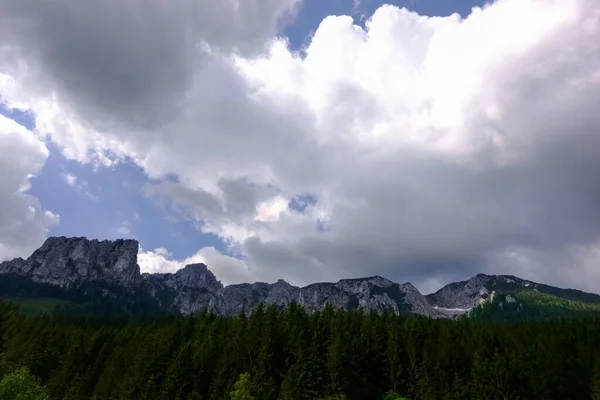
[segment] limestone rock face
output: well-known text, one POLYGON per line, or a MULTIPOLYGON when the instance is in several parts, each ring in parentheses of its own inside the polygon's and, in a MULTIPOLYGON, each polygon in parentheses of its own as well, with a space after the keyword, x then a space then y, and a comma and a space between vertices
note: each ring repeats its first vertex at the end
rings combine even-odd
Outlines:
POLYGON ((249 311, 255 308, 260 304, 267 306, 272 305, 283 309, 293 301, 298 299, 299 288, 291 285, 283 280, 279 280, 272 284, 262 282, 258 282, 250 284, 246 283, 226 286, 223 290, 220 304, 218 310, 221 314, 228 315, 236 315, 244 311, 249 311))
POLYGON ((447 285, 436 292, 426 296, 429 303, 437 307, 449 309, 470 309, 480 304, 489 297, 489 291, 487 287, 491 280, 491 276, 480 274, 466 281, 455 282, 447 285))
POLYGON ((467 310, 492 300, 494 292, 498 290, 514 290, 519 289, 552 288, 548 286, 525 280, 514 276, 504 275, 491 275, 479 274, 466 281, 462 281, 449 284, 445 286, 436 292, 426 296, 429 303, 439 308, 456 309, 463 309, 467 310))
POLYGON ((203 264, 190 264, 175 273, 151 274, 146 273, 142 275, 143 287, 166 308, 173 312, 177 312, 187 314, 198 312, 206 308, 212 310, 216 310, 221 297, 223 286, 216 278, 212 272, 203 264))
POLYGON ((106 241, 90 240, 83 237, 72 238, 60 237, 51 237, 26 260, 20 258, 0 263, 0 273, 12 273, 30 278, 36 282, 49 284, 69 288, 83 282, 103 282, 109 284, 131 287, 138 285, 140 280, 140 272, 137 264, 138 242, 134 240, 124 240, 106 241))
POLYGON ((426 296, 427 301, 437 309, 451 317, 468 311, 473 308, 485 303, 494 301, 495 295, 506 294, 502 298, 508 303, 513 303, 517 300, 509 293, 524 290, 532 290, 570 300, 600 303, 600 295, 572 289, 564 289, 534 282, 509 275, 491 275, 479 274, 467 280, 448 284, 436 292, 426 296))
POLYGON ((378 312, 412 313, 438 318, 450 317, 448 311, 442 308, 472 308, 489 297, 492 290, 506 285, 519 286, 538 285, 514 277, 478 275, 469 280, 448 285, 437 292, 425 297, 411 283, 399 284, 378 276, 355 279, 344 279, 334 283, 317 283, 303 287, 296 287, 282 280, 271 283, 257 282, 223 286, 205 264, 191 264, 174 273, 141 274, 137 262, 138 242, 134 240, 99 241, 82 238, 51 237, 26 260, 19 258, 0 264, 0 274, 12 273, 30 279, 35 282, 59 286, 67 289, 90 283, 101 283, 124 288, 133 293, 146 295, 166 311, 186 314, 199 312, 206 309, 225 315, 236 315, 242 312, 248 312, 262 304, 284 308, 294 301, 306 308, 308 312, 321 310, 328 306, 338 309, 360 309, 378 312))
POLYGON ((219 314, 231 316, 250 311, 262 304, 266 306, 273 305, 283 309, 295 301, 309 312, 319 311, 329 305, 336 309, 361 309, 380 312, 388 310, 398 313, 412 313, 434 317, 445 317, 445 315, 428 304, 424 296, 409 283, 400 285, 380 277, 348 280, 342 280, 336 283, 318 283, 300 288, 281 280, 271 284, 263 282, 236 284, 223 287, 206 267, 203 265, 194 269, 199 275, 188 281, 182 278, 188 274, 181 271, 189 270, 190 265, 174 274, 143 274, 142 278, 146 287, 155 298, 164 299, 163 304, 174 311, 185 313, 198 312, 206 308, 219 314))
POLYGON ((328 305, 336 309, 360 309, 379 312, 388 310, 397 313, 414 313, 434 317, 446 317, 429 305, 423 295, 413 286, 409 284, 400 285, 380 277, 368 278, 341 280, 336 283, 318 283, 300 288, 281 280, 272 284, 262 283, 231 285, 223 288, 223 299, 218 311, 227 315, 234 315, 244 310, 249 310, 261 304, 272 305, 282 308, 287 306, 294 300, 310 312, 322 310, 328 305))

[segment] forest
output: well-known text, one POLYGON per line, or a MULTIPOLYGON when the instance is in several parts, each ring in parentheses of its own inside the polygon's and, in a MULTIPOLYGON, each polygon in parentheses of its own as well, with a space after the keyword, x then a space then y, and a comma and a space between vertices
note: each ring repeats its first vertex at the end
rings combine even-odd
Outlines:
POLYGON ((14 304, 0 302, 0 399, 44 400, 101 399, 167 399, 171 400, 222 399, 349 399, 457 399, 553 399, 600 400, 600 318, 589 317, 502 323, 484 322, 476 319, 440 320, 415 316, 355 311, 337 311, 329 307, 322 311, 309 314, 296 303, 284 310, 260 307, 248 315, 243 313, 236 317, 224 317, 205 312, 196 316, 155 316, 147 318, 104 320, 100 323, 85 319, 46 315, 24 316, 14 304))

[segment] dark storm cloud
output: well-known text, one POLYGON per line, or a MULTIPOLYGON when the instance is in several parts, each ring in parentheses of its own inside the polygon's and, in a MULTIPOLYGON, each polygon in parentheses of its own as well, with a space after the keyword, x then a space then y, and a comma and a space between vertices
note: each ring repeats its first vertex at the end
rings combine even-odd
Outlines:
POLYGON ((177 113, 181 105, 182 97, 190 86, 197 70, 202 68, 206 50, 202 46, 208 46, 214 51, 235 51, 250 55, 264 50, 266 42, 275 32, 279 17, 295 4, 296 0, 250 0, 246 1, 226 0, 217 2, 185 0, 164 1, 156 0, 115 0, 69 1, 1 0, 0 5, 0 44, 17 47, 20 56, 29 63, 38 89, 57 92, 61 99, 67 102, 98 128, 109 130, 116 127, 153 130, 177 113))

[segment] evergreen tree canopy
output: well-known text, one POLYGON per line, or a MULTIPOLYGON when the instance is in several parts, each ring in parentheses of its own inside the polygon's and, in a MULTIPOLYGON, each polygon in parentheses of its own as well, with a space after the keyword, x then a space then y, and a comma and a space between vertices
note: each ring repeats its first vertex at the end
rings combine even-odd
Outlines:
POLYGON ((111 400, 149 399, 166 400, 228 400, 232 399, 287 400, 440 399, 444 400, 497 399, 587 400, 600 398, 600 318, 593 317, 497 323, 469 320, 439 320, 412 316, 334 310, 330 308, 310 314, 295 304, 284 310, 268 307, 235 317, 223 317, 207 312, 194 317, 176 316, 159 316, 142 320, 94 320, 77 318, 21 315, 14 306, 0 302, 0 399, 111 400))

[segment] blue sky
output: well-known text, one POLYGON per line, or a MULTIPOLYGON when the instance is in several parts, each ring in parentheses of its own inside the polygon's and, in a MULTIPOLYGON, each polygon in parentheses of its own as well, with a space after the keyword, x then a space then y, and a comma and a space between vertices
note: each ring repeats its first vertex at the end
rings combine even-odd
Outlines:
MULTIPOLYGON (((68 160, 62 156, 59 148, 49 142, 50 155, 39 176, 33 178, 30 193, 39 198, 43 207, 61 215, 60 223, 51 228, 50 235, 67 236, 85 236, 90 238, 113 239, 120 237, 133 237, 139 240, 142 247, 147 250, 163 247, 169 251, 174 259, 182 259, 191 255, 201 247, 213 246, 223 253, 228 254, 227 246, 216 235, 201 233, 194 224, 161 207, 154 201, 142 195, 142 186, 147 180, 142 170, 133 164, 121 164, 111 168, 95 168, 91 165, 68 160), (69 184, 68 179, 74 184, 69 184)), ((472 7, 483 3, 476 1, 459 0, 455 1, 427 0, 396 1, 386 2, 367 0, 361 0, 356 8, 354 0, 305 0, 297 17, 283 32, 294 48, 301 48, 325 17, 331 15, 353 15, 356 24, 364 25, 363 15, 370 15, 383 4, 392 4, 409 8, 423 15, 444 16, 457 12, 466 17, 472 7)), ((18 110, 9 110, 2 105, 0 113, 31 129, 35 123, 35 116, 18 110)), ((288 207, 301 211, 316 200, 307 195, 291 200, 288 207)))
MULTIPOLYGON (((50 154, 40 174, 32 179, 32 184, 29 193, 39 198, 44 207, 60 215, 60 223, 52 227, 50 234, 56 236, 85 236, 89 238, 110 239, 129 237, 138 239, 145 250, 165 247, 177 260, 187 257, 201 246, 213 246, 224 252, 225 247, 218 237, 212 234, 204 234, 199 232, 194 225, 144 197, 142 187, 147 180, 141 169, 133 164, 122 164, 109 168, 104 167, 96 168, 90 164, 83 164, 66 159, 52 142, 47 142, 50 154), (72 185, 67 182, 67 175, 76 178, 72 185)), ((15 109, 9 110, 2 105, 0 113, 31 129, 35 126, 35 116, 15 109)))
POLYGON ((458 12, 462 17, 466 17, 474 6, 483 6, 486 2, 479 0, 394 0, 384 2, 376 0, 330 0, 326 1, 318 0, 305 0, 299 15, 294 24, 286 28, 284 33, 288 38, 293 48, 301 48, 306 41, 308 35, 315 31, 323 19, 330 15, 352 15, 356 24, 364 26, 364 15, 369 16, 382 5, 387 4, 404 7, 421 15, 432 16, 447 16, 458 12))

